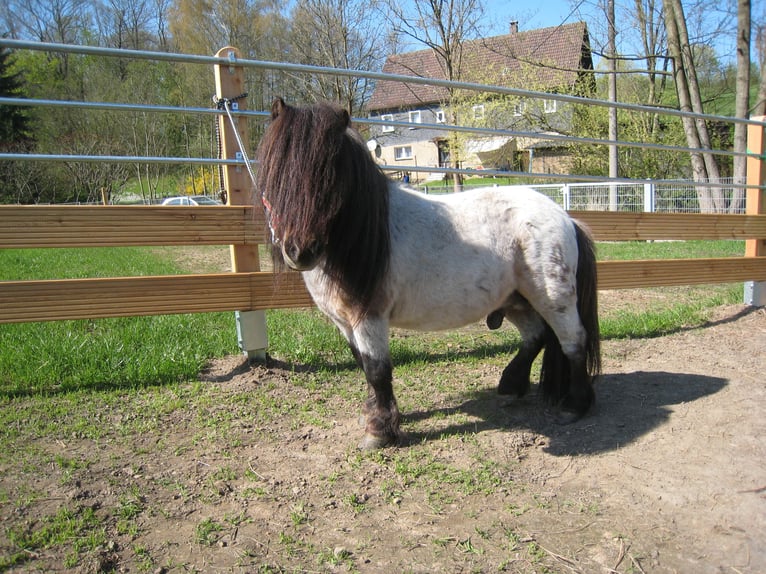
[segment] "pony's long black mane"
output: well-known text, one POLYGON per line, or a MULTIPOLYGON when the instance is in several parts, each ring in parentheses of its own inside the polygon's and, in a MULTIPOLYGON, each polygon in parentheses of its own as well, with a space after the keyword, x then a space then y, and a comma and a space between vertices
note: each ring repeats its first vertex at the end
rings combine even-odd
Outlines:
MULTIPOLYGON (((278 233, 285 231, 304 245, 316 239, 325 247, 323 270, 338 287, 348 302, 366 311, 375 301, 388 270, 390 251, 388 179, 375 163, 361 138, 349 130, 349 115, 344 109, 324 103, 308 107, 291 107, 279 99, 272 108, 272 122, 266 131, 259 147, 258 192, 264 196, 271 212, 271 224, 278 233)), ((276 266, 283 266, 280 250, 274 246, 273 252, 276 266)))

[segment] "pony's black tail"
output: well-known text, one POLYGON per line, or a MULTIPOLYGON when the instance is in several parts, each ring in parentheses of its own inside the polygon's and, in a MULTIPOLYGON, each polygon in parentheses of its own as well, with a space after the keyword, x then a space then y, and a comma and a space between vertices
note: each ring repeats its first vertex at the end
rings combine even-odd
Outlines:
POLYGON ((592 379, 601 372, 600 334, 599 328, 597 294, 597 272, 595 244, 588 231, 578 222, 574 220, 578 253, 578 265, 576 274, 577 306, 578 313, 586 334, 584 353, 584 381, 578 381, 577 385, 572 386, 572 372, 568 358, 564 354, 559 341, 552 329, 546 323, 545 334, 545 347, 540 378, 540 386, 544 398, 553 405, 564 402, 564 406, 584 414, 593 402, 592 379))

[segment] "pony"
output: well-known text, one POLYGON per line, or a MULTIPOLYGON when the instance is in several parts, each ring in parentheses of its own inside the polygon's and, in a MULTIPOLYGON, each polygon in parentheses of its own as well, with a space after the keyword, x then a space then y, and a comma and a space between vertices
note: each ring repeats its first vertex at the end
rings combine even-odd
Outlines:
POLYGON ((530 367, 544 348, 539 386, 542 397, 555 408, 562 423, 577 420, 589 411, 595 399, 593 380, 601 370, 594 242, 586 229, 552 200, 529 188, 491 187, 441 196, 426 195, 390 180, 373 159, 362 138, 351 128, 349 112, 328 102, 306 107, 289 106, 280 97, 272 105, 271 118, 257 150, 258 170, 256 182, 271 235, 272 252, 277 270, 288 268, 301 272, 306 286, 318 308, 338 327, 366 378, 369 395, 362 407, 364 435, 359 448, 373 449, 401 443, 400 414, 393 389, 389 336, 391 326, 425 331, 452 329, 484 319, 490 329, 497 329, 506 318, 518 328, 522 341, 517 353, 502 372, 498 387, 499 394, 523 397, 530 389, 530 367))

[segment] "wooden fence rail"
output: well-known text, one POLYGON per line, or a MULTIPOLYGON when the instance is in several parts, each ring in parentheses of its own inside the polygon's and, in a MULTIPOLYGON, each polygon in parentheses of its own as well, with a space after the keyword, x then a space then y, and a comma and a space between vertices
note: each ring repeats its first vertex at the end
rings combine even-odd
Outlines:
MULTIPOLYGON (((298 273, 245 272, 234 273, 137 277, 26 281, 0 281, 0 323, 33 321, 238 310, 243 311, 310 306, 312 302, 298 273)), ((267 242, 262 210, 243 206, 197 207, 129 206, 0 206, 0 248, 98 247, 180 245, 256 245, 267 242)), ((599 241, 721 239, 760 239, 766 237, 766 215, 716 215, 591 212, 573 212, 573 216, 587 224, 599 241)), ((766 256, 749 257, 599 262, 599 289, 609 289, 747 281, 766 281, 766 256)))
POLYGON ((263 217, 247 206, 205 206, 201 207, 169 206, 20 206, 0 206, 0 248, 156 246, 181 245, 230 245, 263 244, 267 239, 263 217))
MULTIPOLYGON (((144 246, 159 245, 242 245, 267 243, 267 233, 261 209, 247 206, 194 207, 140 206, 0 206, 0 248, 144 246)), ((766 237, 766 218, 760 215, 693 214, 579 211, 570 213, 573 217, 587 224, 598 241, 724 239, 748 239, 766 237)))

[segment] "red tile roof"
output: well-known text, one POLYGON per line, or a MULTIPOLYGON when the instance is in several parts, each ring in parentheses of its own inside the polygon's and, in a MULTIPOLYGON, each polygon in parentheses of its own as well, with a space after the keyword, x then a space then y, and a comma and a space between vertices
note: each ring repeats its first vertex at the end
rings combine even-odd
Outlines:
MULTIPOLYGON (((587 27, 584 22, 557 26, 468 41, 463 44, 463 56, 460 69, 455 80, 524 88, 540 91, 562 90, 574 86, 582 69, 592 69, 587 27)), ((384 80, 379 80, 367 106, 369 111, 393 110, 443 102, 448 99, 446 88, 384 80)), ((446 79, 443 64, 432 49, 389 55, 382 71, 387 73, 438 79, 446 79)))

